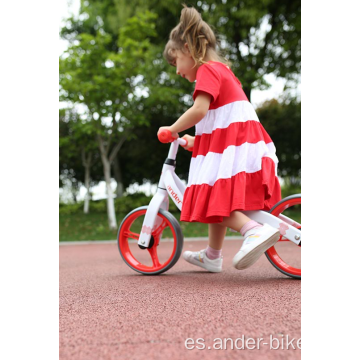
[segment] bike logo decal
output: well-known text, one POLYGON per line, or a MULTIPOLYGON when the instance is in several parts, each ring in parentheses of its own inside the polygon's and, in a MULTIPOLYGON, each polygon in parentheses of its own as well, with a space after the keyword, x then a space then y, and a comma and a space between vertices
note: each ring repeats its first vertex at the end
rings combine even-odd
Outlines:
POLYGON ((141 232, 146 234, 151 235, 151 228, 145 225, 142 227, 142 231, 141 232))
POLYGON ((178 196, 171 187, 172 186, 168 185, 167 188, 169 191, 172 197, 178 204, 182 203, 179 197, 178 196))
POLYGON ((281 223, 279 227, 280 233, 281 235, 285 235, 286 232, 289 228, 289 226, 284 223, 281 223))

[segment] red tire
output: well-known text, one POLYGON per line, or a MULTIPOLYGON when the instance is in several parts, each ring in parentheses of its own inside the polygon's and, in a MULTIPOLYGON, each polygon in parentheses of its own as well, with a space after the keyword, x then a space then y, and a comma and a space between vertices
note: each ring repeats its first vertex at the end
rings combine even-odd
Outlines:
MULTIPOLYGON (((277 244, 266 251, 265 255, 273 266, 282 273, 290 277, 301 279, 301 242, 298 246, 284 237, 281 236, 277 244), (285 254, 284 248, 287 253, 291 252, 291 260, 297 264, 290 264, 288 260, 284 259, 284 255, 281 255, 281 250, 285 254), (286 242, 288 243, 281 245, 280 242, 286 242), (299 254, 294 254, 296 252, 299 254)), ((280 213, 293 219, 294 215, 298 217, 301 216, 301 194, 297 194, 285 198, 275 205, 269 212, 273 215, 279 217, 280 213)), ((299 217, 296 221, 298 223, 297 228, 301 229, 301 221, 299 217)))
POLYGON ((148 248, 143 248, 137 245, 143 222, 148 206, 143 206, 132 211, 124 218, 119 228, 118 235, 118 247, 121 255, 124 261, 129 267, 138 272, 147 275, 156 275, 165 272, 175 265, 181 254, 183 246, 183 235, 179 224, 175 217, 167 211, 160 209, 158 213, 159 224, 151 234, 152 238, 148 248), (158 250, 161 241, 161 251, 158 250))

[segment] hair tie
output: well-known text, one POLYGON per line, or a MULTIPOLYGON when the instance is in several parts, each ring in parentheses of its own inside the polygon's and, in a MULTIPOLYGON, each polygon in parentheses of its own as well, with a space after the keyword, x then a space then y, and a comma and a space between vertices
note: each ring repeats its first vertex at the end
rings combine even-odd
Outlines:
POLYGON ((204 41, 206 46, 208 43, 209 43, 206 37, 204 36, 206 35, 201 35, 203 34, 199 35, 198 34, 198 39, 199 37, 200 41, 204 41))

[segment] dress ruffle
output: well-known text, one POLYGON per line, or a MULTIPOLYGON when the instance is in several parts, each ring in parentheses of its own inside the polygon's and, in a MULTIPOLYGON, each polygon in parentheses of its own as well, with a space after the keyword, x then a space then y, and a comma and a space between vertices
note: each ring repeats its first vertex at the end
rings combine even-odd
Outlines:
POLYGON ((276 174, 275 163, 270 157, 263 157, 261 170, 251 173, 241 172, 227 179, 218 179, 213 186, 206 184, 196 185, 192 185, 185 190, 183 205, 180 221, 189 222, 218 223, 222 222, 224 217, 230 216, 231 212, 237 210, 241 211, 254 210, 270 210, 272 206, 281 200, 281 188, 276 174))

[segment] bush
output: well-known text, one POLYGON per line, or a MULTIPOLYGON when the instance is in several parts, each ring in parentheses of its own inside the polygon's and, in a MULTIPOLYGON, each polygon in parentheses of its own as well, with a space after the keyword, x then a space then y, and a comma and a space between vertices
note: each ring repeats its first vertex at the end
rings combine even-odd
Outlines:
MULTIPOLYGON (((149 205, 150 202, 153 196, 148 196, 143 193, 135 193, 126 195, 120 198, 115 198, 114 202, 116 214, 126 214, 139 207, 149 205)), ((74 204, 60 204, 59 209, 59 214, 70 215, 70 214, 79 213, 83 212, 84 204, 83 200, 81 202, 74 204)), ((90 213, 107 213, 107 206, 106 199, 101 199, 103 200, 90 201, 90 205, 89 210, 90 213)), ((173 201, 169 197, 169 211, 172 213, 180 212, 173 201)))
POLYGON ((115 209, 116 213, 128 213, 138 207, 148 205, 150 202, 152 197, 151 196, 147 196, 143 193, 134 193, 136 194, 131 194, 115 199, 115 209))
MULTIPOLYGON (((143 193, 137 193, 133 194, 130 194, 114 200, 115 210, 116 214, 126 214, 138 207, 149 205, 149 204, 153 196, 147 196, 143 193)), ((83 212, 84 203, 83 201, 75 204, 60 204, 59 209, 59 214, 70 215, 70 214, 79 213, 83 212)), ((107 213, 107 206, 106 199, 101 200, 93 201, 90 202, 90 213, 107 213)), ((170 198, 169 200, 170 204, 169 205, 170 212, 174 212, 179 211, 176 206, 170 198)))
POLYGON ((70 204, 61 204, 60 202, 59 210, 59 214, 69 215, 74 213, 78 213, 78 212, 83 210, 84 203, 82 202, 78 202, 80 203, 70 204))
POLYGON ((288 196, 296 194, 300 194, 301 192, 301 187, 298 185, 290 185, 286 184, 282 186, 281 191, 282 198, 284 198, 288 196))
MULTIPOLYGON (((115 207, 116 213, 128 213, 136 208, 143 206, 149 205, 150 202, 152 198, 152 196, 146 196, 145 194, 141 193, 134 193, 136 194, 131 194, 115 200, 115 207)), ((174 203, 170 198, 169 201, 169 208, 170 212, 174 212, 179 211, 174 203)))
POLYGON ((91 201, 90 204, 89 208, 89 212, 100 213, 105 213, 107 212, 107 208, 106 199, 105 200, 91 201))

